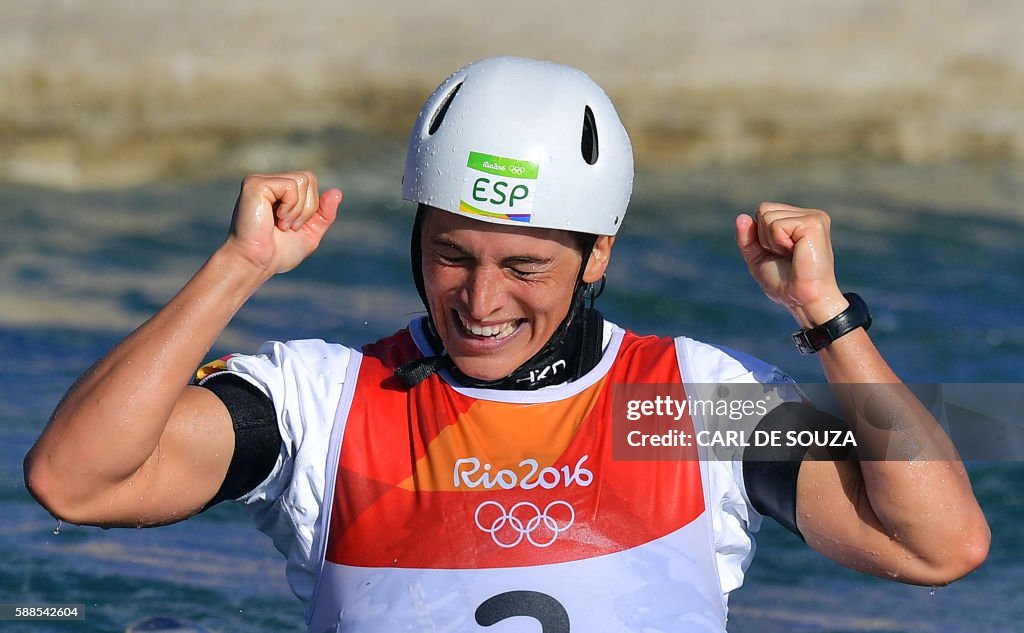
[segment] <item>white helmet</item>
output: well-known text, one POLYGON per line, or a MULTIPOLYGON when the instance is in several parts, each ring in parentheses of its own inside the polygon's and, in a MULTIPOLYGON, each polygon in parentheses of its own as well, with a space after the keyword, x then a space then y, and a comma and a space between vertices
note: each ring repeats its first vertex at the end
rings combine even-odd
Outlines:
POLYGON ((421 109, 410 139, 403 180, 403 198, 484 221, 517 226, 534 226, 613 236, 622 223, 632 190, 633 162, 630 140, 608 96, 584 73, 568 66, 515 57, 500 57, 481 60, 461 68, 440 85, 421 109))

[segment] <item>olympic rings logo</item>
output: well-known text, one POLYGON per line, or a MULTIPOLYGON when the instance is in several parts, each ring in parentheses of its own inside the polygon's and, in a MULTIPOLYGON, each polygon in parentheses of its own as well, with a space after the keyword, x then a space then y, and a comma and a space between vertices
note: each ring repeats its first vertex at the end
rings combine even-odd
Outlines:
POLYGON ((508 169, 510 173, 516 175, 520 175, 524 174, 526 170, 525 167, 518 165, 511 165, 508 169))
POLYGON ((535 504, 525 501, 516 503, 507 510, 497 501, 486 501, 480 504, 476 510, 474 518, 477 527, 482 531, 489 534, 496 545, 503 548, 513 548, 525 539, 535 547, 543 548, 552 545, 559 536, 573 525, 575 518, 575 511, 567 501, 556 500, 549 503, 542 511, 535 504), (485 508, 496 508, 496 514, 492 511, 485 512, 485 508), (552 514, 558 508, 565 508, 552 514))

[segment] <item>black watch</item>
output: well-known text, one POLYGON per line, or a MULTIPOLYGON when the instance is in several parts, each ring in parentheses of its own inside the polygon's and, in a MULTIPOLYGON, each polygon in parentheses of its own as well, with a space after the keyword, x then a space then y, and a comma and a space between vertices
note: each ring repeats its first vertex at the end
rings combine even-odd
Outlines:
POLYGON ((828 321, 813 328, 806 328, 792 334, 792 338, 801 354, 813 354, 854 329, 862 327, 866 330, 870 327, 872 320, 867 305, 858 294, 850 292, 843 295, 850 304, 848 308, 828 321))

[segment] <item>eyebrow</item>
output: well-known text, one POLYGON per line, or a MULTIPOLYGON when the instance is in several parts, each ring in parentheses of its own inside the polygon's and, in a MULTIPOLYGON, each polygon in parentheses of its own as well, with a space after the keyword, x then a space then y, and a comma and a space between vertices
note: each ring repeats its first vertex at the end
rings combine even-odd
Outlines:
POLYGON ((512 256, 502 259, 503 264, 512 264, 545 265, 550 263, 554 260, 551 258, 528 256, 512 256))

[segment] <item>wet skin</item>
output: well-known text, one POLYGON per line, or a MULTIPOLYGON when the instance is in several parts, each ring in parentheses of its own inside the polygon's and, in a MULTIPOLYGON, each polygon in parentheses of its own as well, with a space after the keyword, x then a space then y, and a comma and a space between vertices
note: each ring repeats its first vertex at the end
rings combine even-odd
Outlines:
MULTIPOLYGON (((497 225, 431 208, 424 218, 421 241, 424 282, 428 303, 439 335, 453 361, 463 373, 481 380, 495 380, 507 376, 539 351, 553 334, 568 312, 582 261, 576 238, 569 232, 543 228, 497 225)), ((607 267, 613 238, 603 236, 598 239, 584 273, 584 281, 590 283, 600 279, 607 267)))

